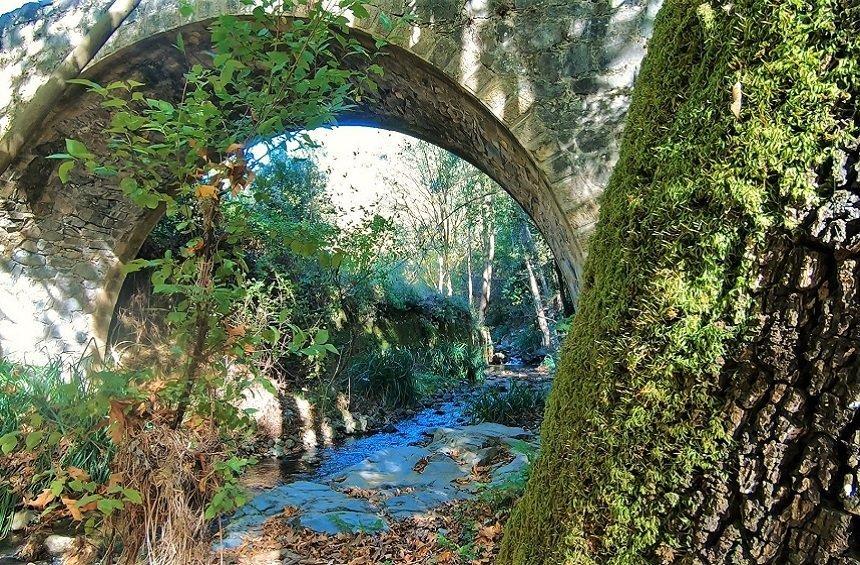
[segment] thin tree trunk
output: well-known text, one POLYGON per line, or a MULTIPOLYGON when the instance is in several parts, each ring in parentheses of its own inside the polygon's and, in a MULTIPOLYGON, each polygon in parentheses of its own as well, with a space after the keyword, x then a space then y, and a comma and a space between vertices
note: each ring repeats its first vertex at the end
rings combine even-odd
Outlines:
POLYGON ((444 277, 443 258, 441 254, 439 254, 437 259, 438 267, 438 272, 437 289, 439 294, 443 294, 444 290, 444 277))
POLYGON ((203 214, 203 246, 201 250, 201 256, 198 267, 197 284, 200 288, 207 290, 207 296, 197 304, 194 334, 194 341, 186 368, 183 375, 183 391, 179 399, 177 408, 172 425, 172 429, 177 429, 182 423, 189 405, 195 383, 206 356, 206 343, 210 330, 209 320, 212 310, 212 303, 211 292, 213 285, 213 268, 217 244, 216 237, 216 230, 219 218, 219 208, 220 204, 216 201, 211 201, 204 205, 203 214))
POLYGON ((140 0, 116 0, 103 15, 101 15, 79 43, 66 57, 54 71, 45 83, 38 88, 30 101, 16 109, 16 117, 9 129, 0 141, 0 173, 3 173, 15 158, 22 147, 53 108, 65 91, 68 80, 76 78, 123 22, 139 6, 140 0))
POLYGON ((541 297, 548 302, 547 306, 550 305, 553 294, 552 294, 542 267, 539 263, 535 263, 537 279, 540 284, 541 292, 541 297))
POLYGON ((530 255, 527 253, 525 257, 525 263, 529 278, 529 284, 532 295, 538 325, 542 335, 542 346, 548 349, 551 345, 552 341, 542 297, 530 255))
POLYGON ((472 260, 472 235, 471 226, 468 228, 467 239, 467 297, 470 310, 472 309, 474 304, 473 293, 473 283, 472 260))
POLYGON ((448 297, 453 296, 453 289, 451 275, 450 262, 446 259, 446 266, 445 270, 446 276, 446 293, 448 297))
POLYGON ((490 220, 488 218, 485 225, 486 247, 486 257, 482 277, 481 295, 479 304, 478 315, 478 320, 480 325, 484 325, 490 299, 494 257, 495 255, 495 226, 489 225, 490 220))

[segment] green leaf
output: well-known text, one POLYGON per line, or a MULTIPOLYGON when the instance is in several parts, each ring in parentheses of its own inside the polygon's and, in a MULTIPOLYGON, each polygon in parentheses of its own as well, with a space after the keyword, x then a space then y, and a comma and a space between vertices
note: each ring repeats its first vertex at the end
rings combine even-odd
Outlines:
POLYGON ((263 378, 259 379, 260 386, 264 387, 262 388, 271 394, 277 396, 278 392, 276 388, 272 382, 267 378, 263 378))
POLYGON ((124 177, 120 182, 120 187, 126 194, 130 194, 138 189, 138 184, 136 180, 132 177, 124 177))
POLYGON ((186 50, 185 51, 185 46, 182 34, 181 33, 177 33, 175 46, 181 53, 185 54, 186 50))
POLYGON ((68 79, 64 82, 71 84, 75 84, 85 86, 94 91, 102 91, 105 89, 100 85, 90 80, 77 78, 72 79, 68 79))
POLYGON ((68 182, 71 170, 75 167, 75 161, 70 160, 62 162, 58 169, 58 175, 62 183, 65 184, 68 182))
POLYGON ((364 5, 358 2, 354 2, 350 7, 350 8, 354 15, 358 18, 366 18, 370 15, 364 5))
POLYGON ((106 498, 101 498, 97 503, 97 507, 101 512, 107 516, 111 515, 115 510, 121 510, 125 505, 119 500, 110 499, 106 498))
POLYGON ((59 479, 55 479, 57 480, 52 481, 50 485, 50 489, 52 494, 56 497, 60 496, 63 490, 64 486, 64 481, 59 479))
POLYGON ((379 12, 379 20, 382 27, 384 31, 388 32, 393 28, 393 24, 391 19, 385 12, 379 12))
POLYGON ((132 489, 124 489, 123 494, 126 500, 135 504, 142 504, 142 496, 140 492, 136 490, 132 489))
POLYGON ((329 333, 327 329, 322 329, 317 332, 314 340, 314 344, 319 345, 323 344, 327 342, 329 338, 329 333))
POLYGON ((113 512, 114 508, 109 499, 101 498, 97 503, 97 507, 104 515, 109 515, 113 512))
POLYGON ((120 98, 110 98, 103 101, 101 105, 105 108, 117 108, 124 107, 128 104, 126 101, 120 98))
POLYGON ((28 434, 25 440, 25 444, 27 451, 31 450, 41 441, 45 434, 45 432, 41 430, 37 430, 28 434))
POLYGON ((122 267, 123 274, 127 274, 139 271, 144 268, 150 266, 150 261, 145 259, 137 259, 130 261, 122 267))
POLYGON ((0 451, 7 455, 17 446, 19 432, 15 431, 6 434, 0 437, 0 451))
POLYGON ((78 158, 86 158, 91 157, 91 154, 85 145, 79 141, 72 139, 66 138, 66 149, 69 154, 73 157, 78 158))
POLYGON ((191 16, 194 12, 194 8, 191 3, 183 0, 180 4, 179 9, 180 15, 183 17, 187 17, 191 16))

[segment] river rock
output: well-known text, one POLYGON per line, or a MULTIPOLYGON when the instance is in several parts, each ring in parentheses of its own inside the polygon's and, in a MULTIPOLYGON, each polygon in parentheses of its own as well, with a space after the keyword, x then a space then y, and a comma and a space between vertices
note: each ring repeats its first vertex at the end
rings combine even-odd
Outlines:
MULTIPOLYGON (((342 531, 374 531, 387 530, 388 526, 379 514, 379 510, 365 500, 350 497, 326 484, 303 481, 299 481, 271 489, 257 496, 234 514, 225 530, 229 534, 256 531, 267 519, 282 512, 285 508, 292 507, 296 509, 296 524, 320 533, 335 534, 342 531)), ((225 539, 224 547, 229 547, 236 537, 228 535, 225 539)))
POLYGON ((29 510, 22 510, 14 513, 12 519, 10 527, 10 531, 15 532, 24 530, 35 517, 36 516, 34 512, 29 510))
POLYGON ((52 556, 57 557, 62 555, 68 551, 74 542, 74 538, 66 536, 54 534, 50 534, 44 540, 44 546, 47 553, 52 556))
POLYGON ((233 515, 225 529, 225 536, 219 547, 229 548, 239 546, 245 537, 256 533, 267 519, 281 513, 288 507, 294 508, 291 520, 294 525, 321 533, 334 534, 341 532, 374 532, 388 529, 387 517, 398 520, 427 514, 445 503, 474 496, 478 486, 471 478, 473 465, 487 466, 507 450, 515 456, 512 461, 491 470, 491 481, 497 484, 508 480, 523 470, 529 461, 517 446, 524 441, 537 442, 533 434, 521 428, 486 423, 458 428, 438 428, 433 431, 432 439, 426 447, 415 445, 394 446, 374 452, 360 462, 316 481, 298 481, 271 489, 258 495, 233 515))

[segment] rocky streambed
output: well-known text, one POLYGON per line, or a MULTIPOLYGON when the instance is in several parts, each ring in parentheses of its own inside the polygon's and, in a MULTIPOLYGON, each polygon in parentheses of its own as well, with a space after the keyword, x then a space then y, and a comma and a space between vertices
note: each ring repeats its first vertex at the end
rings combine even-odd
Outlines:
POLYGON ((257 533, 262 524, 271 517, 287 512, 296 526, 322 533, 385 531, 393 521, 425 514, 446 503, 471 497, 484 485, 502 482, 520 473, 527 464, 529 454, 536 449, 536 435, 524 429, 491 423, 457 427, 441 427, 433 430, 425 445, 408 444, 391 446, 377 451, 357 463, 314 480, 298 480, 261 492, 223 524, 222 537, 216 542, 216 548, 232 549, 257 533))
MULTIPOLYGON (((231 549, 256 536, 266 521, 275 516, 288 516, 293 526, 325 534, 386 531, 397 521, 427 514, 448 503, 473 497, 486 485, 498 484, 517 476, 527 465, 529 455, 537 450, 537 436, 527 429, 492 423, 468 425, 464 413, 468 398, 484 387, 508 387, 510 378, 531 382, 531 386, 548 388, 550 381, 542 376, 522 375, 520 371, 501 371, 477 388, 459 395, 454 399, 426 408, 375 433, 345 439, 315 451, 263 461, 249 472, 247 482, 254 494, 249 503, 221 521, 215 549, 231 549)), ((15 559, 19 539, 0 545, 0 565, 25 563, 15 559)), ((49 539, 58 547, 72 538, 53 534, 49 539)))

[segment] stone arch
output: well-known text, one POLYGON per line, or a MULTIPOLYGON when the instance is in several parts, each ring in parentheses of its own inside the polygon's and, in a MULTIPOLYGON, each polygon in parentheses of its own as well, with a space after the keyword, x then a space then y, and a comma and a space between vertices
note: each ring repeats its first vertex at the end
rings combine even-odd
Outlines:
MULTIPOLYGON (((418 4, 418 24, 388 36, 391 43, 380 63, 386 71, 380 82, 380 95, 343 119, 400 131, 445 147, 480 168, 507 190, 533 218, 552 248, 571 297, 577 297, 586 238, 596 217, 596 198, 612 165, 630 83, 639 62, 657 2, 647 0, 597 11, 581 6, 535 31, 563 45, 566 36, 558 31, 560 21, 581 37, 598 36, 571 50, 545 72, 535 70, 530 37, 509 28, 512 8, 476 2, 449 6, 443 1, 418 4), (547 84, 576 77, 583 73, 564 94, 570 113, 553 114, 546 109, 561 102, 547 84), (576 118, 580 136, 564 137, 571 125, 562 123, 568 116, 576 118), (591 43, 598 46, 602 59, 589 52, 591 43), (567 78, 561 64, 573 64, 567 78), (604 56, 611 45, 613 57, 604 56)), ((84 351, 88 342, 102 346, 122 280, 121 265, 133 256, 161 214, 136 210, 115 187, 79 177, 63 188, 46 156, 61 149, 65 136, 95 141, 107 117, 94 98, 74 87, 64 95, 3 176, 0 194, 0 271, 0 350, 7 355, 34 359, 84 351)), ((192 22, 183 19, 173 3, 163 0, 144 0, 101 50, 84 75, 99 82, 134 77, 162 98, 176 97, 187 62, 171 45, 180 30, 188 52, 202 54, 208 47, 207 22, 221 13, 238 13, 247 8, 235 0, 198 0, 192 22)), ((0 18, 0 70, 13 79, 13 100, 0 110, 0 131, 7 131, 15 116, 15 104, 26 100, 23 76, 33 85, 69 47, 62 41, 47 42, 35 49, 38 35, 78 14, 80 33, 100 7, 99 0, 71 0, 65 7, 43 14, 45 4, 0 18)), ((353 23, 353 32, 365 41, 385 33, 375 8, 370 17, 353 23)), ((389 14, 403 9, 392 5, 389 14)), ((522 17, 534 16, 523 8, 522 17)))

